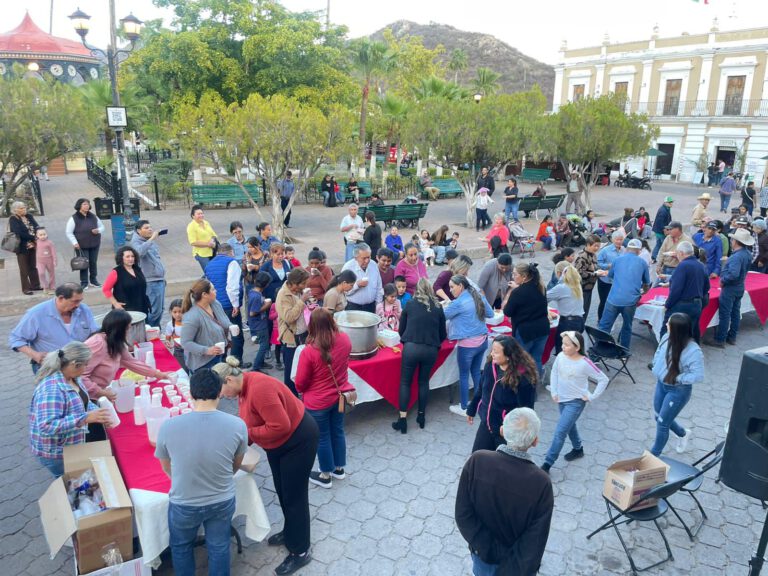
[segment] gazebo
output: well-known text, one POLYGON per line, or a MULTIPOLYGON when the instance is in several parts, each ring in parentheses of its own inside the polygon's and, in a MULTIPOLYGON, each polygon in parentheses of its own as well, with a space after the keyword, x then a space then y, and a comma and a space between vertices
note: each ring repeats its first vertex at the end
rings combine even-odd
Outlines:
POLYGON ((26 76, 40 77, 51 76, 59 81, 79 85, 91 79, 98 79, 101 75, 101 62, 80 42, 50 35, 38 27, 27 13, 20 24, 13 30, 0 34, 0 77, 7 77, 14 72, 14 65, 19 64, 23 66, 26 76))

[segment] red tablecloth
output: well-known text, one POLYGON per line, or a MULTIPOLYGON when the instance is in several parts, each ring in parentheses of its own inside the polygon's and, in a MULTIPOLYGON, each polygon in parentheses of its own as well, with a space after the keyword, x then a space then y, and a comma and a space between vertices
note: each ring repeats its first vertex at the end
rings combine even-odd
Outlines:
MULTIPOLYGON (((745 289, 748 293, 756 312, 762 323, 768 321, 768 274, 748 273, 745 280, 745 289)), ((701 334, 705 333, 709 324, 718 310, 720 291, 719 279, 710 279, 710 302, 703 310, 699 321, 701 334)), ((657 287, 650 290, 641 297, 638 305, 646 304, 657 296, 669 296, 669 287, 657 287)))
MULTIPOLYGON (((162 469, 159 461, 154 456, 154 448, 149 442, 146 424, 138 427, 134 423, 133 412, 119 414, 122 423, 116 428, 107 432, 112 448, 113 454, 121 471, 127 489, 140 489, 166 493, 170 492, 171 484, 170 479, 162 469)), ((154 353, 157 369, 166 372, 175 372, 180 368, 176 360, 163 344, 161 340, 154 340, 154 353)), ((163 393, 163 406, 170 408, 171 404, 163 393)))
MULTIPOLYGON (((364 360, 354 360, 349 362, 349 369, 351 370, 378 392, 385 400, 395 407, 399 407, 399 394, 402 362, 401 353, 403 344, 396 346, 397 352, 390 348, 381 348, 374 357, 364 360)), ((444 364, 453 351, 456 345, 455 341, 446 340, 442 343, 437 360, 431 372, 430 377, 444 364)), ((551 328, 542 358, 542 364, 547 362, 554 347, 556 328, 551 328)), ((411 398, 409 404, 409 409, 417 401, 418 389, 416 375, 411 385, 411 398)), ((505 318, 502 325, 511 327, 509 319, 505 318)), ((446 382, 442 385, 452 384, 454 382, 446 382)))

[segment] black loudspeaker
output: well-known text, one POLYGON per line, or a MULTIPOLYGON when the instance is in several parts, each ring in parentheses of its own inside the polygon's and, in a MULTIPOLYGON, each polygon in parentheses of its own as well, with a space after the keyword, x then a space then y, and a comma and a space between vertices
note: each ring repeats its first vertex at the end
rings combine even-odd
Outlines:
POLYGON ((768 500, 768 346, 748 351, 744 354, 720 471, 720 480, 734 490, 760 500, 768 500))

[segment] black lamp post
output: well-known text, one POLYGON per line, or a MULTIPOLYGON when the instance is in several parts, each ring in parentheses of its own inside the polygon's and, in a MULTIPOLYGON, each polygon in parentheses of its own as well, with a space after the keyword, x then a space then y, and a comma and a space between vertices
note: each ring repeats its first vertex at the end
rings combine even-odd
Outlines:
MULTIPOLYGON (((106 50, 95 48, 85 41, 90 28, 90 16, 79 9, 69 16, 73 23, 75 30, 82 40, 83 45, 95 55, 100 55, 107 58, 112 97, 112 106, 120 107, 120 96, 118 90, 118 57, 128 55, 133 49, 136 41, 140 35, 143 22, 131 14, 119 21, 122 31, 131 43, 126 49, 117 49, 117 32, 115 12, 115 0, 109 0, 110 20, 110 43, 106 50)), ((125 158, 125 147, 123 127, 115 128, 117 144, 118 162, 120 176, 124 223, 126 234, 126 241, 130 240, 135 225, 129 196, 127 172, 125 158)))

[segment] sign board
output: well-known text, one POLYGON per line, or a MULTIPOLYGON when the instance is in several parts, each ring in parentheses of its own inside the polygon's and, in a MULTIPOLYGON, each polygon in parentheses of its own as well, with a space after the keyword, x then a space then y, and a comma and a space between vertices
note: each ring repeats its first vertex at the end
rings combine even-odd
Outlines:
POLYGON ((109 127, 116 128, 125 128, 127 125, 127 116, 125 107, 110 107, 106 107, 107 117, 107 123, 109 127))

